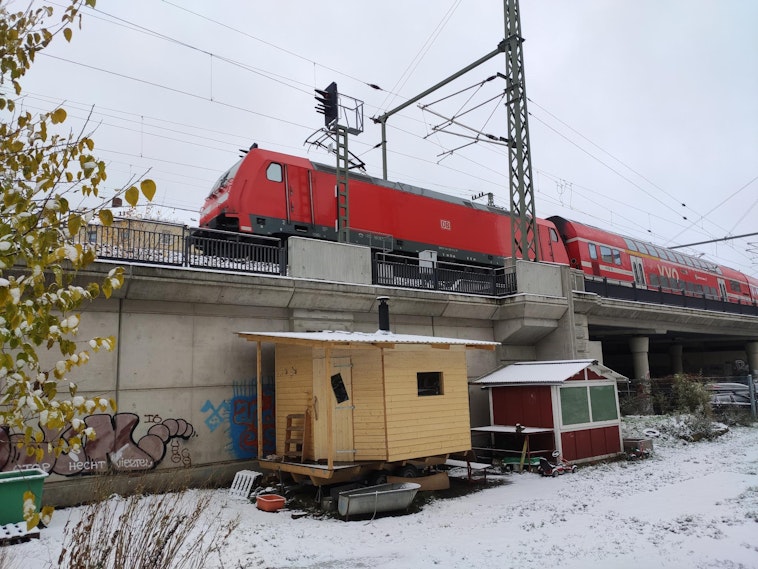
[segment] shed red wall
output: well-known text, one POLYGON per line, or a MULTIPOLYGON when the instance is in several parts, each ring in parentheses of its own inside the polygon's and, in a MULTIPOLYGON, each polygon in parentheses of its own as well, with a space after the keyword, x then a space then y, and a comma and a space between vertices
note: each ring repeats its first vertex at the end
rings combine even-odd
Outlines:
POLYGON ((547 386, 509 386, 492 388, 493 424, 502 425, 514 425, 518 423, 525 426, 533 427, 554 428, 551 395, 551 388, 547 386))
POLYGON ((620 432, 618 424, 612 426, 566 432, 561 433, 563 456, 567 461, 596 457, 621 452, 620 432))

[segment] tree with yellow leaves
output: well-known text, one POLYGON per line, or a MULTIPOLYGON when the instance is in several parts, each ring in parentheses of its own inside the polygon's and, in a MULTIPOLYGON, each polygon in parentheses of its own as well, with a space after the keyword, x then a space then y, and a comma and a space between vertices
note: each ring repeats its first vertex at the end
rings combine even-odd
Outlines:
MULTIPOLYGON (((88 135, 60 134, 68 116, 63 107, 35 116, 18 105, 24 76, 39 53, 59 37, 70 42, 84 6, 94 7, 96 0, 68 0, 64 9, 56 13, 52 6, 32 7, 13 13, 9 0, 0 0, 0 426, 6 437, 0 436, 0 471, 8 451, 8 432, 23 434, 19 444, 40 461, 45 452, 59 453, 77 449, 96 434, 78 417, 97 411, 115 410, 115 402, 104 398, 91 399, 77 395, 76 386, 66 379, 69 371, 88 362, 91 352, 115 347, 114 337, 75 341, 81 317, 76 311, 83 303, 101 294, 107 297, 123 283, 123 268, 114 268, 104 281, 83 287, 74 285, 74 273, 96 260, 93 247, 75 242, 79 230, 96 215, 104 225, 111 225, 113 214, 103 205, 74 210, 70 205, 71 197, 95 199, 106 176, 105 164, 94 156, 94 142, 88 135), (42 368, 39 355, 45 350, 55 350, 59 355, 52 368, 42 368), (69 428, 65 439, 58 434, 69 428)), ((142 180, 139 190, 135 185, 120 191, 133 207, 142 196, 151 201, 156 189, 152 180, 142 180)))

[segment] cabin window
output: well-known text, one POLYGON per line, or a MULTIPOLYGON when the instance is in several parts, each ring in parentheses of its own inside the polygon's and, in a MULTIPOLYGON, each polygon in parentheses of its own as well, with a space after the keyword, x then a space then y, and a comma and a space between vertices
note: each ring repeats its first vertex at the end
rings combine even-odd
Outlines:
POLYGON ((428 396, 443 395, 443 376, 442 372, 417 372, 417 384, 418 396, 428 396))
POLYGON ((130 230, 128 229, 120 229, 120 237, 121 241, 128 243, 130 239, 130 230))
POLYGON ((597 260, 597 256, 596 245, 593 243, 588 243, 588 247, 589 255, 590 259, 595 260, 597 260))
POLYGON ((268 167, 266 171, 266 175, 268 180, 275 182, 283 182, 283 170, 281 164, 275 163, 271 163, 268 167))
POLYGON ((618 419, 615 387, 611 385, 597 385, 599 386, 560 387, 561 412, 563 425, 572 425, 606 421, 614 421, 618 419))
POLYGON ((612 251, 610 247, 600 245, 600 249, 601 257, 603 261, 607 263, 611 263, 613 262, 613 258, 612 251))
POLYGON ((558 242, 559 240, 557 233, 554 228, 549 228, 549 230, 550 238, 551 242, 558 242))
POLYGON ((740 293, 741 291, 740 283, 736 281, 730 281, 730 287, 733 292, 740 293))
POLYGON ((92 244, 97 243, 97 230, 90 230, 88 233, 88 242, 92 244))

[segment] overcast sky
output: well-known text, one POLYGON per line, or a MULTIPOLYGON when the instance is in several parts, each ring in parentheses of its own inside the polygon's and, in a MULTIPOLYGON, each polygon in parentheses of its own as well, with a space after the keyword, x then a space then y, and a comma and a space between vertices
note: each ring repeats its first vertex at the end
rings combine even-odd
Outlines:
MULTIPOLYGON (((159 184, 156 199, 164 216, 192 225, 213 182, 252 144, 330 164, 336 159, 326 151, 303 143, 324 124, 314 109, 313 90, 336 80, 341 93, 364 101, 365 132, 349 139, 350 149, 366 162, 368 174, 381 176, 380 130, 370 119, 399 105, 494 50, 504 36, 503 4, 500 0, 302 1, 98 0, 97 10, 85 10, 81 29, 68 45, 61 36, 37 61, 25 82, 26 104, 31 110, 50 109, 64 100, 74 127, 93 106, 92 123, 97 152, 109 165, 108 192, 145 172, 159 184)), ((758 2, 749 0, 521 0, 521 12, 537 216, 561 215, 662 245, 678 245, 758 231, 758 2)), ((507 149, 482 142, 459 148, 470 140, 433 130, 443 121, 435 113, 452 116, 479 104, 479 109, 460 118, 465 124, 496 136, 508 136, 501 78, 476 86, 505 68, 504 56, 497 56, 440 91, 405 109, 388 121, 389 178, 466 197, 490 191, 499 205, 508 206, 507 149)), ((758 236, 687 249, 758 277, 758 236)))

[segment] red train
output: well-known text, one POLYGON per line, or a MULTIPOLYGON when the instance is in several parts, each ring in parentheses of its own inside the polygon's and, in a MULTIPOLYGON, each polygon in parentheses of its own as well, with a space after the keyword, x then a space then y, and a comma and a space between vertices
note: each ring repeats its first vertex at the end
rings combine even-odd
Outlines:
MULTIPOLYGON (((405 184, 391 182, 351 172, 349 211, 351 241, 413 257, 426 250, 437 251, 437 260, 496 267, 512 256, 509 214, 505 210, 405 184)), ((254 145, 246 155, 218 180, 201 210, 200 227, 252 235, 285 237, 295 235, 337 241, 337 211, 335 168, 297 157, 264 150, 254 145)), ((635 284, 641 288, 661 289, 734 302, 752 302, 758 300, 758 280, 731 269, 675 251, 621 236, 559 217, 537 220, 540 260, 570 265, 585 272, 588 276, 635 284)))

